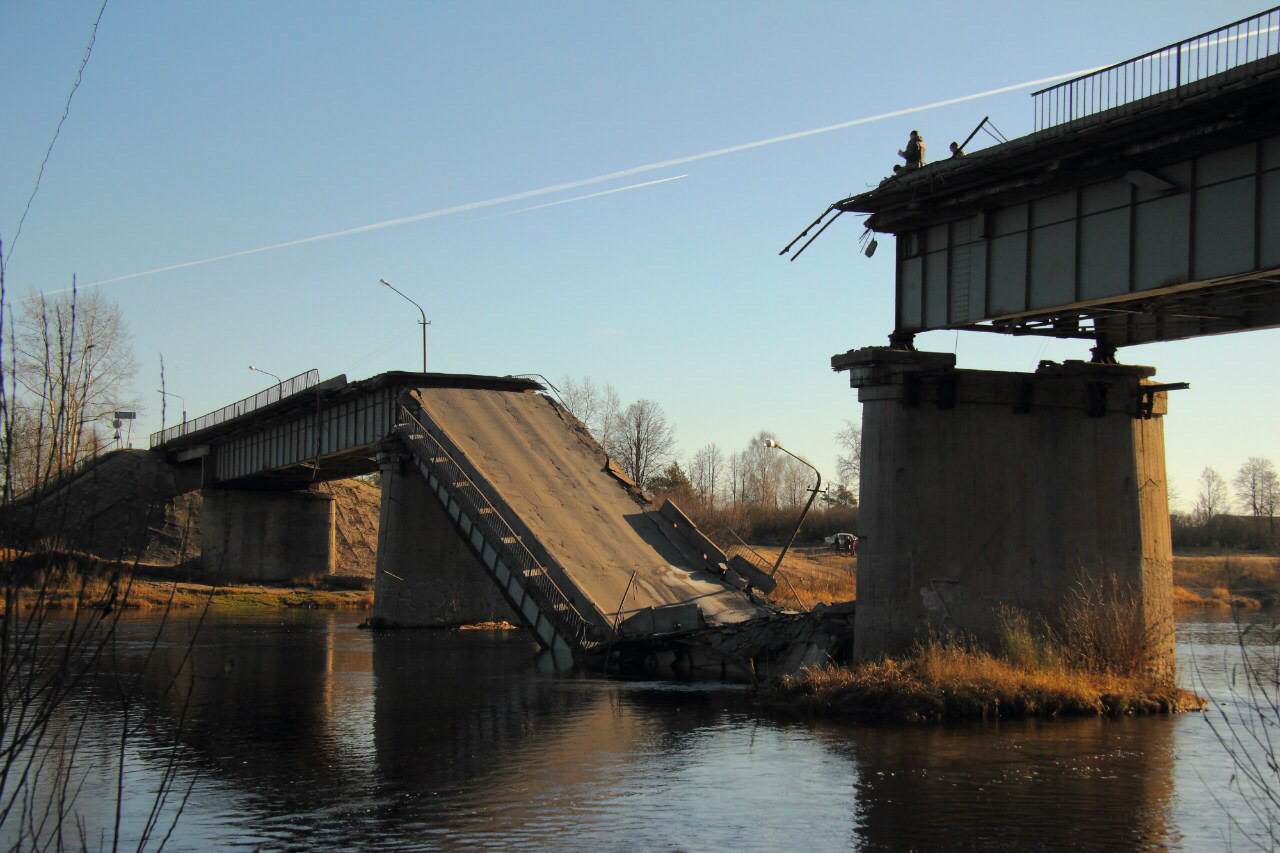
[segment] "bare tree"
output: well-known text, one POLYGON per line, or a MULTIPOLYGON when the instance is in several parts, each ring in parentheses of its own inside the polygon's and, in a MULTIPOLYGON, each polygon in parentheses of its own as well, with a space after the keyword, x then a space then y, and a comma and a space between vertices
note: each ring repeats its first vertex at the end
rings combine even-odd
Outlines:
POLYGON ((850 418, 836 434, 837 452, 836 471, 838 480, 845 485, 856 495, 859 491, 862 449, 861 429, 855 421, 850 418))
POLYGON ((1250 457, 1240 468, 1233 481, 1237 498, 1242 507, 1256 519, 1268 518, 1270 532, 1274 533, 1274 517, 1276 513, 1277 495, 1280 490, 1276 468, 1270 460, 1262 457, 1250 457))
POLYGON ((736 508, 744 501, 744 482, 745 466, 743 460, 743 454, 739 451, 735 451, 730 455, 728 460, 730 484, 730 496, 732 506, 736 508))
POLYGON ((1198 521, 1202 524, 1208 523, 1225 511, 1228 504, 1228 495, 1226 483, 1218 472, 1211 467, 1207 466, 1202 470, 1199 480, 1199 490, 1196 497, 1194 513, 1198 521))
POLYGON ((607 452, 617 460, 627 474, 643 488, 651 477, 662 469, 673 457, 676 442, 673 428, 668 422, 661 406, 652 400, 642 399, 631 404, 616 420, 616 432, 610 431, 608 438, 603 444, 607 452))
POLYGON ((693 485, 702 499, 710 505, 714 505, 717 493, 718 484, 724 463, 723 453, 715 443, 710 443, 699 449, 695 454, 691 463, 691 469, 693 485))
POLYGON ((783 459, 780 475, 780 497, 783 504, 790 507, 797 507, 807 501, 809 493, 814 484, 815 480, 812 470, 807 466, 788 456, 783 459))
POLYGON ((620 399, 612 385, 597 386, 588 375, 577 381, 566 375, 561 379, 560 396, 568 410, 583 423, 601 445, 607 448, 615 441, 621 412, 620 399))
POLYGON ((106 300, 98 291, 83 296, 74 289, 62 298, 33 293, 22 300, 13 323, 10 344, 13 353, 12 376, 15 383, 13 430, 6 437, 12 448, 14 479, 28 487, 37 485, 99 449, 106 442, 99 428, 107 416, 116 409, 138 407, 131 386, 136 369, 128 331, 118 306, 106 300))
MULTIPOLYGON (((139 801, 123 770, 139 733, 153 726, 154 718, 141 701, 143 683, 160 681, 162 702, 172 698, 186 710, 191 693, 183 693, 179 672, 187 666, 204 613, 197 621, 176 672, 162 672, 148 651, 141 668, 129 674, 115 668, 119 620, 130 604, 137 566, 114 554, 101 560, 41 551, 46 536, 35 537, 27 524, 17 520, 14 462, 34 446, 35 463, 61 464, 93 441, 86 415, 110 400, 98 384, 121 363, 112 357, 110 341, 126 340, 121 327, 108 322, 95 326, 95 312, 78 306, 74 297, 59 304, 36 298, 25 304, 17 335, 8 311, 4 262, 0 259, 0 328, 5 332, 0 350, 0 422, 3 426, 3 488, 0 492, 0 543, 7 547, 0 564, 0 833, 13 850, 87 849, 91 842, 85 812, 76 801, 89 776, 85 769, 102 754, 86 755, 81 742, 90 718, 84 707, 107 709, 110 738, 117 744, 114 823, 109 813, 96 845, 118 850, 129 832, 120 821, 124 803, 139 801), (21 416, 15 401, 16 392, 31 398, 21 416), (81 364, 81 359, 103 359, 92 366, 81 364)), ((180 784, 181 721, 171 742, 161 783, 151 792, 150 814, 135 838, 126 839, 139 850, 164 847, 192 788, 180 784)), ((150 648, 157 649, 173 599, 171 595, 150 648)))
POLYGON ((589 375, 577 380, 565 374, 561 380, 559 390, 560 398, 571 413, 590 428, 590 424, 597 421, 601 404, 601 391, 595 385, 589 375))
POLYGON ((768 450, 764 442, 769 439, 776 439, 776 435, 769 431, 760 431, 748 444, 742 453, 744 472, 744 489, 743 494, 745 502, 774 507, 779 506, 782 483, 782 474, 788 457, 768 450))

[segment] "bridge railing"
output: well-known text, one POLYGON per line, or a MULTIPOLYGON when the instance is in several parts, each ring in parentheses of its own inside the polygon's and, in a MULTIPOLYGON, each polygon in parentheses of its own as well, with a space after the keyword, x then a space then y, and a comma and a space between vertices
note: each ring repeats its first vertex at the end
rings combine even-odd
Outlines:
POLYGON ((283 381, 255 394, 230 404, 216 411, 151 434, 149 447, 153 449, 177 438, 211 427, 261 408, 316 385, 320 382, 318 369, 312 369, 283 381))
POLYGON ((446 490, 465 512, 475 528, 480 528, 484 537, 499 553, 511 572, 519 577, 520 585, 562 634, 581 650, 595 649, 608 639, 601 627, 585 618, 507 522, 444 445, 444 438, 433 425, 424 424, 409 409, 401 406, 401 417, 406 428, 398 430, 401 438, 446 486, 446 490))
POLYGON ((1280 5, 1268 10, 1142 55, 1038 91, 1032 94, 1036 131, 1070 123, 1088 116, 1116 109, 1159 95, 1177 98, 1194 89, 1194 84, 1220 73, 1260 60, 1280 56, 1280 5))

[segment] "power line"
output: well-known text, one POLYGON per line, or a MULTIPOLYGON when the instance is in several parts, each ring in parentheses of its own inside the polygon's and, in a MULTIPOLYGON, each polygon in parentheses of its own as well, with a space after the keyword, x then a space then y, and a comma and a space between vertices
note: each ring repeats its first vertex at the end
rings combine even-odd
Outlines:
POLYGON ((14 235, 9 244, 8 251, 4 258, 7 264, 11 256, 35 197, 39 190, 46 167, 63 125, 68 117, 72 100, 82 81, 84 71, 90 58, 94 46, 99 25, 105 11, 108 0, 103 1, 92 27, 91 34, 79 67, 75 80, 67 97, 63 111, 40 166, 34 186, 19 221, 14 235))

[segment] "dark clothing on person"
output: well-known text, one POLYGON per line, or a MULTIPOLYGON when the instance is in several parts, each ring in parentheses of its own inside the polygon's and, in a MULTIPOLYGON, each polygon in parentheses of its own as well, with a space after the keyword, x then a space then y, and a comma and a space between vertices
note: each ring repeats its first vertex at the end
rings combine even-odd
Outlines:
POLYGON ((926 145, 924 139, 917 134, 912 134, 907 144, 905 151, 906 167, 910 169, 919 168, 925 164, 926 145))

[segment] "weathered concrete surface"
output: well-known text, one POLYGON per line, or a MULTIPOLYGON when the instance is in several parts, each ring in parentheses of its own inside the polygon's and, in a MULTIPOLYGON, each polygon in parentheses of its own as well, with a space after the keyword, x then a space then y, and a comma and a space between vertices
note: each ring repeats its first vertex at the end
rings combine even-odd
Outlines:
POLYGON ((1046 366, 1031 374, 954 369, 954 355, 868 348, 833 358, 835 369, 848 369, 863 406, 861 505, 855 654, 863 658, 899 651, 931 629, 952 628, 990 639, 996 634, 998 606, 1008 604, 1055 622, 1083 579, 1114 579, 1140 597, 1144 622, 1167 668, 1173 664, 1172 564, 1161 414, 1165 411, 1164 392, 1154 392, 1150 417, 1138 416, 1142 382, 1152 368, 1074 363, 1046 366))
POLYGON ((465 542, 453 528, 447 514, 415 467, 394 455, 382 465, 382 497, 378 540, 374 619, 381 623, 403 627, 448 627, 514 618, 510 607, 465 542))
POLYGON ((201 519, 204 571, 213 577, 273 581, 312 580, 334 572, 334 503, 331 495, 309 491, 250 491, 209 489, 204 492, 201 519))
POLYGON ((612 471, 603 450, 578 421, 543 395, 527 392, 424 386, 411 394, 459 451, 490 499, 582 612, 587 606, 606 622, 630 617, 650 607, 695 604, 708 626, 733 624, 772 613, 717 576, 696 541, 696 531, 685 531, 659 512, 659 505, 612 471))

